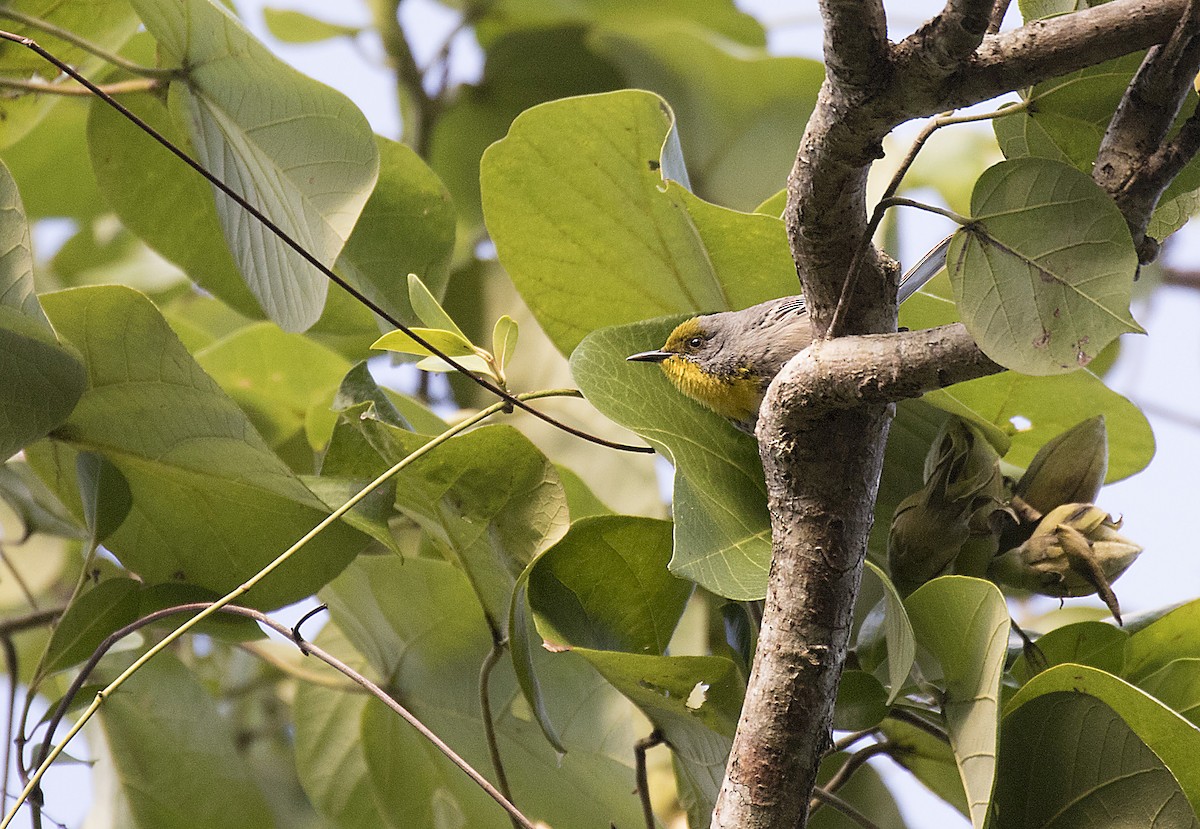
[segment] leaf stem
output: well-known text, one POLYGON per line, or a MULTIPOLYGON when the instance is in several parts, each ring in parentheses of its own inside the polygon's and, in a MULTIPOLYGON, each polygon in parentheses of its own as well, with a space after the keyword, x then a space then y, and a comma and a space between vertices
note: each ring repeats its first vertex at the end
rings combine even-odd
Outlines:
POLYGON ((12 20, 71 44, 119 68, 142 77, 164 80, 170 80, 183 76, 179 70, 145 66, 129 60, 47 20, 18 11, 8 5, 0 6, 0 18, 12 20))
MULTIPOLYGON (((497 787, 507 800, 513 801, 511 790, 503 764, 496 733, 489 693, 490 674, 504 654, 506 642, 494 628, 492 634, 493 645, 481 666, 478 684, 479 699, 486 740, 492 765, 496 776, 497 787)), ((514 829, 521 829, 520 823, 515 816, 510 815, 514 829)))
MULTIPOLYGON (((415 461, 454 436, 504 409, 506 403, 501 400, 446 430, 399 461, 358 492, 247 581, 215 602, 209 604, 149 649, 97 694, 66 735, 42 760, 37 769, 30 777, 17 801, 0 822, 0 829, 9 827, 19 808, 36 789, 48 768, 102 705, 105 698, 114 692, 147 662, 198 624, 245 594, 283 564, 317 535, 348 512, 377 488, 415 461)), ((555 389, 527 393, 516 396, 522 402, 546 397, 579 395, 574 389, 555 389)), ((48 746, 52 730, 45 741, 48 746)))

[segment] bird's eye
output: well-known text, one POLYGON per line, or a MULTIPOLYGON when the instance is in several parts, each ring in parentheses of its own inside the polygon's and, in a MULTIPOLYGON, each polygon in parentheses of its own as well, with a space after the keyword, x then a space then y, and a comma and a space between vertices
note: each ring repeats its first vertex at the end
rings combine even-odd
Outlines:
POLYGON ((698 349, 703 344, 704 340, 701 336, 693 336, 686 341, 687 347, 691 349, 698 349))

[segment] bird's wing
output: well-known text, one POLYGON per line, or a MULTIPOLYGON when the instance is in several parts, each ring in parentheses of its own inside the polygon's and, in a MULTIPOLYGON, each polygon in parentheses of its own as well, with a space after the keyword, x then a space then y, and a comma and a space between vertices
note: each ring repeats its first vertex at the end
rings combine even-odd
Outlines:
POLYGON ((941 241, 931 250, 903 276, 899 284, 898 301, 902 303, 914 294, 936 275, 946 264, 948 248, 954 234, 941 241))

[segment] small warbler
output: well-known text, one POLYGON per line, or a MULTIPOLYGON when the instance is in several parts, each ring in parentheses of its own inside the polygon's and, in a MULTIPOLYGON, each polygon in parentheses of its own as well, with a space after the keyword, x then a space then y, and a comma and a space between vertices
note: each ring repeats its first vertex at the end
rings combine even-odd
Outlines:
MULTIPOLYGON (((627 357, 629 361, 659 363, 666 376, 679 391, 732 422, 740 430, 753 435, 760 406, 769 383, 791 357, 808 347, 812 341, 812 330, 803 296, 790 296, 772 300, 745 309, 697 316, 683 322, 673 330, 660 350, 638 353, 627 357)), ((932 250, 901 279, 898 301, 903 302, 931 279, 945 265, 949 237, 932 250)))

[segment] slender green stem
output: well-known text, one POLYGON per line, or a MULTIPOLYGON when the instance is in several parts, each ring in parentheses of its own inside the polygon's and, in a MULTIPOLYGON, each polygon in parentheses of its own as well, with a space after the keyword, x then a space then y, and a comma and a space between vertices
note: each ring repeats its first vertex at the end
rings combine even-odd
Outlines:
MULTIPOLYGON (((486 740, 499 791, 512 803, 513 798, 500 753, 491 704, 489 690, 490 674, 505 652, 505 642, 494 629, 492 633, 493 645, 481 666, 478 690, 486 740)), ((510 815, 514 829, 521 829, 520 824, 514 816, 510 815)))
POLYGON ((129 60, 49 21, 18 11, 9 5, 0 6, 0 18, 12 20, 50 35, 75 46, 125 71, 148 78, 170 80, 181 76, 180 70, 145 66, 129 60))
POLYGON ((879 203, 886 208, 894 206, 907 206, 944 216, 958 224, 964 226, 971 224, 971 219, 948 209, 903 197, 892 197, 879 203))
MULTIPOLYGON (((0 823, 0 829, 9 827, 19 808, 37 787, 48 768, 102 705, 105 698, 116 691, 131 676, 151 659, 202 621, 241 597, 277 569, 323 530, 343 516, 373 491, 413 462, 456 435, 504 409, 506 404, 502 401, 486 408, 469 418, 451 427, 398 462, 353 496, 252 577, 237 588, 211 604, 189 619, 149 649, 97 694, 62 740, 57 743, 30 777, 22 793, 0 823)), ((552 396, 578 396, 578 391, 571 389, 556 389, 522 394, 516 397, 523 402, 552 396)))
MULTIPOLYGON (((81 86, 74 86, 61 83, 51 83, 0 77, 0 89, 9 89, 21 92, 76 97, 85 97, 93 95, 91 91, 81 86)), ((154 78, 137 78, 98 86, 109 95, 116 95, 151 91, 164 87, 164 81, 154 78)))

